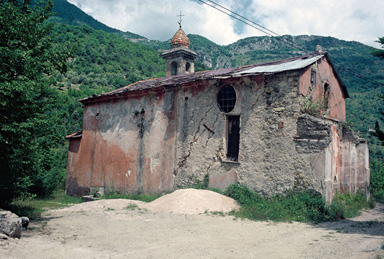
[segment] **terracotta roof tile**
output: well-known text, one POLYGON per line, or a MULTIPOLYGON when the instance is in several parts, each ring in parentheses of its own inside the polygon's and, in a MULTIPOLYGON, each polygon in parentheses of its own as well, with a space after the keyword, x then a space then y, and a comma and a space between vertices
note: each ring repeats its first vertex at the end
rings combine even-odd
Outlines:
POLYGON ((182 45, 188 47, 190 46, 190 41, 186 34, 185 33, 180 27, 179 29, 174 35, 171 41, 171 44, 172 48, 182 46, 182 45))

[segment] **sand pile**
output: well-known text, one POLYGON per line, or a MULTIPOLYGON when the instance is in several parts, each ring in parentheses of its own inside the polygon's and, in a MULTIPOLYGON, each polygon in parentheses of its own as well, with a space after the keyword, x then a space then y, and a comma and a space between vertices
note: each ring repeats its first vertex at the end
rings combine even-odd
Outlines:
POLYGON ((161 197, 151 202, 141 206, 140 207, 156 212, 170 212, 178 214, 195 214, 204 213, 205 211, 209 211, 213 212, 217 211, 222 212, 229 212, 239 208, 235 200, 215 192, 207 190, 185 189, 175 190, 173 193, 161 197))
POLYGON ((154 212, 170 212, 178 214, 199 214, 207 211, 214 212, 229 212, 238 208, 236 201, 230 198, 212 191, 207 190, 185 189, 175 190, 173 193, 161 197, 149 203, 134 200, 124 199, 104 199, 77 204, 70 207, 57 210, 59 213, 60 211, 67 212, 92 211, 121 210, 125 208, 129 205, 134 204, 143 209, 147 209, 154 212))

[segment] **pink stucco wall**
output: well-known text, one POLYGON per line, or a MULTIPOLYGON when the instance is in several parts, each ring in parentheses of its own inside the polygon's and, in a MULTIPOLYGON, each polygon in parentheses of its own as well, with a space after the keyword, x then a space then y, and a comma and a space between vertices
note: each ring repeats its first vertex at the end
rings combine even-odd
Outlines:
POLYGON ((164 111, 165 91, 157 94, 113 101, 108 103, 87 105, 84 110, 83 129, 83 134, 78 146, 78 152, 69 152, 67 180, 67 192, 87 192, 80 187, 105 188, 105 191, 123 191, 127 190, 134 192, 156 193, 171 189, 173 185, 174 156, 175 140, 174 106, 172 98, 168 98, 168 108, 164 111), (144 105, 149 103, 153 103, 149 109, 144 105))
POLYGON ((315 64, 303 71, 300 80, 299 94, 300 94, 308 98, 311 97, 314 102, 323 103, 324 101, 324 85, 328 84, 330 89, 328 105, 328 109, 327 112, 324 108, 324 114, 330 118, 336 119, 340 121, 345 122, 346 118, 345 105, 345 98, 341 87, 330 65, 327 61, 326 57, 324 57, 315 64), (311 84, 311 72, 312 70, 316 71, 316 84, 314 85, 311 84))

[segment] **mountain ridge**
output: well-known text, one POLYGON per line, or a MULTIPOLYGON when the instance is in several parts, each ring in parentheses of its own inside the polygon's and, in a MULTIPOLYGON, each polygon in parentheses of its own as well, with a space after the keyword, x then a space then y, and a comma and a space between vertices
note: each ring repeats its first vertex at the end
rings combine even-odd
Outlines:
MULTIPOLYGON (((314 52, 316 45, 321 45, 323 49, 327 51, 336 69, 349 91, 350 97, 347 101, 347 121, 373 144, 374 140, 369 133, 369 129, 374 127, 376 119, 384 129, 384 115, 379 111, 383 101, 378 97, 383 94, 384 76, 384 60, 373 56, 372 52, 373 48, 357 41, 347 41, 328 36, 306 35, 293 36, 287 35, 276 37, 262 36, 245 38, 227 45, 219 45, 200 35, 188 34, 191 44, 190 48, 199 54, 195 64, 197 70, 216 69, 263 63, 283 59, 314 52), (293 48, 287 41, 296 43, 300 48, 293 48)), ((56 75, 56 85, 70 93, 74 99, 78 97, 115 89, 124 85, 151 78, 165 76, 165 62, 160 58, 160 54, 170 48, 169 40, 165 41, 150 40, 134 33, 118 31, 101 26, 99 22, 88 24, 87 15, 83 12, 74 19, 67 15, 73 11, 58 11, 53 21, 57 22, 57 26, 63 42, 76 42, 78 49, 66 75, 56 75)), ((370 146, 371 151, 376 152, 384 158, 383 150, 370 146)), ((72 4, 59 6, 59 10, 67 6, 72 10, 79 9, 72 4)), ((66 2, 65 0, 54 0, 55 3, 66 2)), ((81 109, 77 105, 77 114, 81 109)))

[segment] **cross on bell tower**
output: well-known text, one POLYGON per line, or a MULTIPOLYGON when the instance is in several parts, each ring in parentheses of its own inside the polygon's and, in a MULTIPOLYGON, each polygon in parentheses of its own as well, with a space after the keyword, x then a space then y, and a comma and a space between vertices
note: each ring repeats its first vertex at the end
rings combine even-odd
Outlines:
POLYGON ((179 16, 179 20, 180 19, 178 23, 179 25, 180 30, 182 27, 181 22, 182 24, 182 16, 186 16, 182 14, 180 10, 180 14, 176 16, 179 16))
POLYGON ((194 61, 198 55, 193 51, 189 49, 190 43, 189 39, 185 33, 182 29, 182 16, 186 16, 180 12, 179 17, 178 25, 179 23, 179 28, 177 32, 176 32, 171 40, 171 49, 163 53, 162 56, 166 61, 166 76, 172 76, 182 74, 194 73, 194 61))

